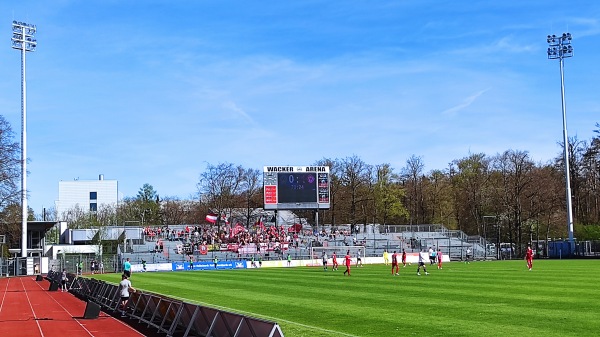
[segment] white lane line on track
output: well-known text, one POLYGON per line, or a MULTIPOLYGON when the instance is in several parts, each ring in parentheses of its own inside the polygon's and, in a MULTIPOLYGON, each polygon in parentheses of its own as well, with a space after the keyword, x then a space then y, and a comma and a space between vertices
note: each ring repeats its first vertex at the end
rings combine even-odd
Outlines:
POLYGON ((8 292, 8 285, 10 281, 10 278, 7 278, 7 282, 6 285, 2 299, 2 301, 0 303, 0 313, 2 312, 3 306, 7 292, 8 292))
POLYGON ((32 313, 35 321, 36 323, 41 336, 44 337, 44 334, 42 330, 39 322, 36 315, 30 300, 28 293, 25 288, 22 278, 19 278, 21 285, 26 297, 32 313))
MULTIPOLYGON (((87 329, 80 321, 78 318, 77 318, 67 309, 59 302, 53 297, 48 294, 49 297, 55 302, 75 320, 82 328, 89 333, 91 337, 95 335, 87 329)), ((143 334, 133 328, 122 321, 115 318, 111 316, 107 316, 108 318, 120 323, 122 325, 137 333, 141 336, 145 336, 143 334)), ((69 293, 64 295, 73 296, 75 296, 73 294, 69 293)), ((43 289, 39 283, 37 283, 39 287, 43 289)))

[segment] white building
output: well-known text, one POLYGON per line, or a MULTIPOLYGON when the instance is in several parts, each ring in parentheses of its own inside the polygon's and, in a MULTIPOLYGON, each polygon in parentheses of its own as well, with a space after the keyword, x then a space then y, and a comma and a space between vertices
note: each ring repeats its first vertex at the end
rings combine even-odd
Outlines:
POLYGON ((76 207, 85 212, 96 212, 102 205, 107 206, 117 206, 118 200, 118 184, 117 180, 105 180, 103 175, 99 175, 99 180, 85 180, 63 181, 59 181, 59 198, 55 203, 59 222, 65 212, 76 207))

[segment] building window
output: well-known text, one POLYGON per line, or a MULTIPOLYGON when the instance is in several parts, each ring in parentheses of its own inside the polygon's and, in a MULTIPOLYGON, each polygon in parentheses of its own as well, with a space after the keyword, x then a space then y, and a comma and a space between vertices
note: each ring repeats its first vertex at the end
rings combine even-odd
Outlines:
POLYGON ((93 200, 97 200, 97 192, 90 192, 90 198, 88 199, 93 200))
POLYGON ((95 202, 91 202, 90 205, 90 212, 97 212, 97 203, 95 202))
POLYGON ((30 234, 31 236, 29 242, 28 248, 33 249, 38 249, 42 248, 41 245, 41 233, 38 231, 31 231, 30 234))

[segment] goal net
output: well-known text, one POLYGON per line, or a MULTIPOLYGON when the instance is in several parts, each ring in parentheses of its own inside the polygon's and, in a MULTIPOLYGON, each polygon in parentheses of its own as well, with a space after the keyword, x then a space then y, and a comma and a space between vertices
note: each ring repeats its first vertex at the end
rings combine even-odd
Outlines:
POLYGON ((358 257, 360 256, 363 261, 366 253, 366 248, 363 246, 332 246, 328 247, 311 247, 310 252, 310 258, 316 260, 314 265, 322 265, 322 261, 323 253, 327 254, 328 263, 331 263, 332 256, 335 251, 337 259, 338 264, 343 264, 343 260, 345 256, 348 252, 352 258, 352 262, 356 263, 358 257))

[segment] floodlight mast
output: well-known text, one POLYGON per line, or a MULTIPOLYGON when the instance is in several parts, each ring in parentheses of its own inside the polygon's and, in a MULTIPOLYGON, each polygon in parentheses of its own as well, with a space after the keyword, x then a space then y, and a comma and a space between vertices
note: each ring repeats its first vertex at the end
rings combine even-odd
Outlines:
POLYGON ((26 178, 27 171, 26 166, 27 155, 26 150, 26 61, 26 52, 32 52, 36 50, 37 42, 34 36, 36 32, 36 26, 22 22, 12 21, 12 48, 21 51, 21 107, 22 111, 21 146, 21 193, 22 215, 22 224, 21 257, 27 257, 27 220, 28 216, 26 178))
POLYGON ((552 35, 547 35, 547 41, 549 45, 547 52, 548 56, 548 59, 558 59, 560 65, 561 87, 561 96, 563 120, 564 162, 565 169, 566 191, 567 218, 568 234, 570 246, 570 255, 573 251, 575 246, 574 242, 573 227, 572 200, 570 182, 569 147, 567 129, 566 109, 565 98, 564 73, 564 58, 573 57, 573 47, 571 46, 572 36, 570 33, 564 33, 560 36, 552 35))

